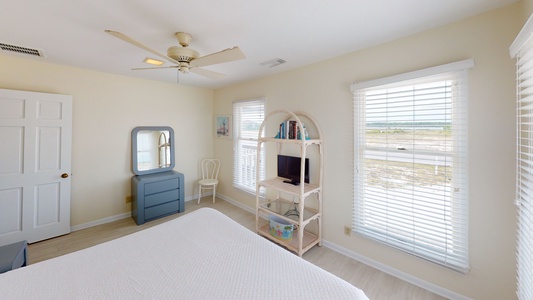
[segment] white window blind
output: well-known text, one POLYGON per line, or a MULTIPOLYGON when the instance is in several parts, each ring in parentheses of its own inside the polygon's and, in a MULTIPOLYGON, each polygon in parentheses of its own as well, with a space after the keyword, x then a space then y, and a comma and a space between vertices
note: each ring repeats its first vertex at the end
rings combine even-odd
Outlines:
POLYGON ((467 114, 467 68, 473 67, 473 60, 461 62, 353 85, 354 101, 355 150, 354 183, 354 231, 395 248, 461 272, 467 272, 469 268, 468 247, 467 114))
POLYGON ((517 95, 516 105, 517 111, 517 147, 516 202, 518 209, 517 265, 517 295, 520 300, 533 299, 533 176, 533 36, 533 22, 531 17, 513 43, 510 49, 512 57, 516 57, 517 95))
MULTIPOLYGON (((264 156, 260 158, 260 165, 256 166, 257 152, 257 142, 259 130, 265 116, 265 110, 266 98, 250 100, 238 101, 233 101, 234 137, 234 159, 233 186, 244 191, 255 194, 256 190, 256 169, 259 168, 260 172, 260 181, 265 178, 264 156)), ((263 156, 265 151, 260 151, 263 156)))

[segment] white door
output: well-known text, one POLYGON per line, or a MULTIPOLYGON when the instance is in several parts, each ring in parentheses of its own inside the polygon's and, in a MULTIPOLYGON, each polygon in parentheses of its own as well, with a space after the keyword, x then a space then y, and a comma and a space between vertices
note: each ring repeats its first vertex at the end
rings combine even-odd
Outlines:
POLYGON ((10 90, 0 89, 0 246, 24 240, 31 243, 70 232, 70 191, 72 116, 72 96, 10 90))

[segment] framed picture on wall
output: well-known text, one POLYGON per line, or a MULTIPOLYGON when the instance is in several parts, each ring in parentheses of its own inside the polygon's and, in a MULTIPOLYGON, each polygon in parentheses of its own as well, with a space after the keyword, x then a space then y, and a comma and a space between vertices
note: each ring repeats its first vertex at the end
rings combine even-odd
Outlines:
POLYGON ((215 118, 215 131, 216 137, 221 138, 231 139, 232 135, 231 134, 231 116, 227 115, 217 115, 215 118))

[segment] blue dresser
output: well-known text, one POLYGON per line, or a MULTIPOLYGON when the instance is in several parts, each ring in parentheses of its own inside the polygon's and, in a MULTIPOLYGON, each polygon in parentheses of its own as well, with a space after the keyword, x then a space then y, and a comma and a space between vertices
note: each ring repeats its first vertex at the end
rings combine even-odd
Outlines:
POLYGON ((174 171, 165 172, 143 175, 137 175, 132 177, 132 217, 138 226, 146 222, 176 213, 185 211, 184 202, 184 174, 174 171))

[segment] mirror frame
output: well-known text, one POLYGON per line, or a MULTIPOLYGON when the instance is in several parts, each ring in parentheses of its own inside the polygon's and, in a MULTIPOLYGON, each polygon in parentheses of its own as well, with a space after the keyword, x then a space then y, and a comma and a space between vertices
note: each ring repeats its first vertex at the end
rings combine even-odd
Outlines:
POLYGON ((175 164, 174 149, 175 145, 174 138, 174 132, 172 128, 167 126, 141 126, 133 128, 131 135, 131 145, 132 153, 131 151, 132 159, 132 170, 134 174, 139 175, 144 175, 148 174, 159 173, 173 170, 175 164), (169 131, 170 149, 170 164, 168 167, 158 168, 146 170, 138 170, 137 143, 137 136, 140 131, 169 131))

